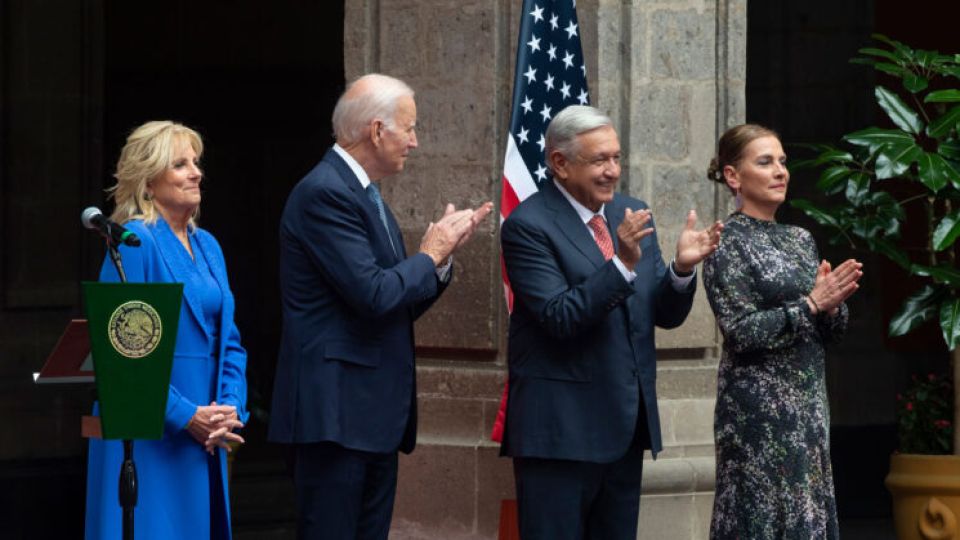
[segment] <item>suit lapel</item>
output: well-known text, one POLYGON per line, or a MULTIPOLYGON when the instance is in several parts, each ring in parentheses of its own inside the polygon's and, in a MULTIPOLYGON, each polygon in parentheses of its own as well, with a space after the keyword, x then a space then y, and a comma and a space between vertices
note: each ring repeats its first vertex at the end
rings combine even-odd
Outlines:
POLYGON ((596 242, 575 210, 554 185, 551 181, 547 181, 541 190, 544 195, 546 205, 554 212, 554 220, 558 228, 583 255, 596 267, 602 266, 606 261, 596 242))
POLYGON ((216 250, 208 236, 197 234, 195 237, 200 253, 195 253, 195 256, 202 256, 210 269, 211 274, 217 282, 224 299, 228 290, 228 283, 225 268, 221 258, 215 256, 216 250))
POLYGON ((183 299, 199 326, 203 327, 203 312, 193 291, 197 288, 195 269, 188 266, 191 262, 180 241, 162 218, 158 218, 155 227, 155 235, 160 253, 168 269, 176 282, 184 283, 184 292, 183 299))
POLYGON ((614 253, 617 253, 619 242, 616 232, 620 224, 623 220, 625 209, 620 203, 620 198, 616 193, 613 200, 604 206, 604 213, 610 232, 613 244, 614 253))
MULTIPOLYGON (((376 206, 363 189, 359 180, 344 160, 331 148, 323 159, 332 165, 339 174, 340 178, 351 191, 357 199, 358 205, 365 216, 367 223, 371 223, 371 242, 379 247, 379 252, 394 262, 398 262, 400 254, 404 253, 403 244, 398 235, 391 231, 385 231, 376 206), (394 239, 394 243, 399 253, 395 253, 386 234, 391 234, 394 239)), ((384 200, 384 206, 388 222, 396 232, 400 230, 388 206, 384 200)))

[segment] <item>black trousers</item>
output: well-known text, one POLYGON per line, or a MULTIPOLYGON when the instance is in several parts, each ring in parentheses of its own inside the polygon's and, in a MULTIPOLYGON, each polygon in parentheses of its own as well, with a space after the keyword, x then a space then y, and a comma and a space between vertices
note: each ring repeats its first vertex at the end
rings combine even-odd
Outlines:
POLYGON ((381 454, 348 449, 334 443, 295 444, 294 478, 298 509, 298 539, 306 540, 386 540, 389 532, 396 490, 398 461, 396 452, 381 454))
POLYGON ((520 539, 527 540, 635 540, 637 536, 644 449, 650 438, 645 419, 645 409, 642 404, 633 439, 625 455, 612 463, 603 463, 537 458, 517 457, 513 460, 519 519, 520 539))

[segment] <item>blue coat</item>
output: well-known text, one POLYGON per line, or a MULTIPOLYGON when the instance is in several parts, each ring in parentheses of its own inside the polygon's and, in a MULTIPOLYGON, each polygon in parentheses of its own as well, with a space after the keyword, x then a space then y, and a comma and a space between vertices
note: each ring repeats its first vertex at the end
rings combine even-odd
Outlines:
MULTIPOLYGON (((537 193, 525 200, 506 220, 501 231, 503 258, 515 298, 509 326, 509 393, 502 451, 503 455, 609 463, 624 456, 632 441, 642 398, 650 437, 645 446, 656 454, 662 447, 656 396, 654 325, 669 328, 680 325, 690 310, 695 289, 695 280, 686 291, 676 292, 662 258, 655 233, 641 240, 642 257, 635 267, 637 278, 630 285, 611 260, 607 262, 577 212, 550 181, 537 193)), ((604 209, 616 250, 616 231, 627 207, 635 210, 646 208, 645 202, 617 193, 604 209)))
MULTIPOLYGON (((219 449, 212 457, 183 429, 200 405, 208 405, 211 401, 236 407, 241 421, 246 423, 246 357, 234 319, 234 300, 229 287, 222 250, 212 235, 198 227, 193 234, 194 256, 204 258, 220 288, 222 304, 216 343, 206 328, 198 297, 199 280, 187 265, 192 264, 186 251, 166 222, 160 218, 149 227, 137 219, 124 225, 140 237, 142 244, 139 248, 120 247, 128 282, 176 282, 185 283, 166 410, 164 438, 158 441, 135 441, 134 450, 139 482, 139 498, 135 513, 136 539, 209 538, 231 538, 225 452, 219 449)), ((117 492, 122 450, 122 442, 91 439, 88 462, 86 539, 119 539, 121 535, 121 514, 117 492)), ((100 281, 120 281, 108 257, 102 265, 100 281)))
POLYGON ((413 451, 416 435, 416 397, 413 324, 446 287, 438 280, 433 261, 421 252, 407 258, 398 225, 387 207, 387 217, 396 254, 376 209, 347 164, 333 149, 294 187, 287 201, 280 224, 280 271, 283 329, 272 404, 269 439, 281 443, 335 442, 349 449, 381 453, 413 451))

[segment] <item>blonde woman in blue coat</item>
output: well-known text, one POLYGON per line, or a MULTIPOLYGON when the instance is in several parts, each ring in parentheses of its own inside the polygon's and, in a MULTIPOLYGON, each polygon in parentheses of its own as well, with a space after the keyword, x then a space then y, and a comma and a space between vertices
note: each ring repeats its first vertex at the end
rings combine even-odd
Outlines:
MULTIPOLYGON (((117 206, 111 218, 137 234, 143 244, 138 248, 120 247, 127 279, 131 282, 177 282, 185 284, 166 410, 164 435, 161 440, 137 441, 134 448, 139 484, 139 496, 135 512, 135 535, 137 539, 227 539, 231 538, 229 502, 225 457, 229 442, 244 442, 236 432, 246 420, 246 357, 234 319, 234 301, 228 283, 223 254, 213 235, 195 225, 201 199, 199 159, 203 149, 200 136, 190 128, 166 120, 145 123, 130 134, 119 158, 112 195, 117 206)), ((86 518, 86 539, 119 539, 121 535, 121 510, 118 500, 118 478, 122 456, 122 442, 91 439, 89 452, 86 518)), ((100 281, 120 281, 111 261, 104 260, 100 281)))

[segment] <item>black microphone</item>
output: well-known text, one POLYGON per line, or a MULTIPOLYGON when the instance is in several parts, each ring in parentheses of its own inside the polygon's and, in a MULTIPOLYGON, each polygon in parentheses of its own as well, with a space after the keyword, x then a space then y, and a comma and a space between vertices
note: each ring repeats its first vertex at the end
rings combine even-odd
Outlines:
POLYGON ((96 207, 88 207, 82 213, 81 220, 85 228, 97 231, 100 235, 104 237, 110 245, 117 246, 121 244, 134 247, 138 247, 141 243, 139 238, 132 232, 104 216, 100 209, 96 207))

